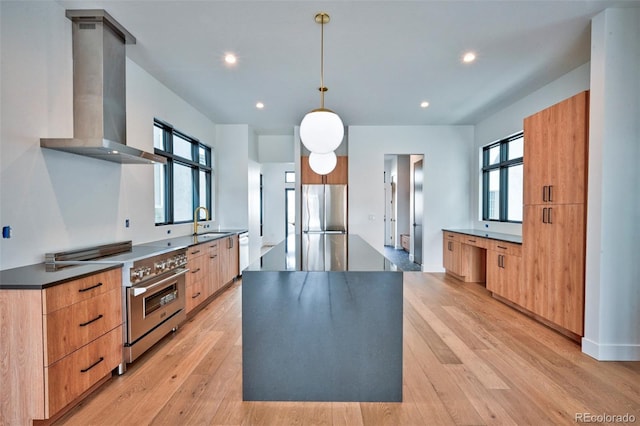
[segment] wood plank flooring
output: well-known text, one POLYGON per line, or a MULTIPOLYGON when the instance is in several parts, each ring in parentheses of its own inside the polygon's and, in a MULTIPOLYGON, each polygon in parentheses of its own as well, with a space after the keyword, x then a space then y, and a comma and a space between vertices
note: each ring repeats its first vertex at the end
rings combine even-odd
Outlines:
POLYGON ((202 311, 133 364, 123 376, 115 377, 58 421, 56 425, 347 425, 518 425, 575 424, 577 415, 631 415, 640 424, 640 362, 598 362, 583 354, 575 343, 493 299, 482 285, 461 282, 441 274, 406 272, 404 282, 404 370, 402 403, 242 402, 241 362, 241 282, 234 284, 202 311))

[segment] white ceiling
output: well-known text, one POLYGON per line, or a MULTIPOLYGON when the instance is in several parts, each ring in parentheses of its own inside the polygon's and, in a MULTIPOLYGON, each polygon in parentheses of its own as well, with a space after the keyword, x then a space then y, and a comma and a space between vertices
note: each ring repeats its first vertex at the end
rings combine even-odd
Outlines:
POLYGON ((590 19, 606 7, 640 7, 640 0, 566 0, 386 1, 212 1, 134 1, 74 1, 58 0, 64 8, 103 8, 137 38, 137 44, 127 46, 127 55, 164 84, 218 124, 249 124, 260 134, 291 134, 306 112, 320 106, 320 25, 313 21, 318 11, 328 12, 332 21, 325 26, 325 85, 329 88, 324 105, 340 115, 346 125, 430 125, 473 124, 496 112, 534 90, 587 62, 590 54, 590 19), (223 55, 233 51, 239 58, 235 67, 224 66, 223 55), (462 64, 461 55, 469 50, 476 52, 478 59, 472 64, 462 64), (430 108, 422 109, 418 106, 423 99, 430 102, 430 108), (255 108, 257 100, 265 104, 263 111, 255 108))

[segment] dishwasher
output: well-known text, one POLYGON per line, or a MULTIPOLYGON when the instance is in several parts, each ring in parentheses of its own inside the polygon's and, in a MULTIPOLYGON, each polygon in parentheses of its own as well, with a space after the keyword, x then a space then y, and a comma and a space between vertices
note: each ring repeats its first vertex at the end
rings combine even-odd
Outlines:
POLYGON ((249 236, 248 232, 244 232, 239 234, 239 271, 240 275, 242 275, 242 271, 249 265, 249 236))

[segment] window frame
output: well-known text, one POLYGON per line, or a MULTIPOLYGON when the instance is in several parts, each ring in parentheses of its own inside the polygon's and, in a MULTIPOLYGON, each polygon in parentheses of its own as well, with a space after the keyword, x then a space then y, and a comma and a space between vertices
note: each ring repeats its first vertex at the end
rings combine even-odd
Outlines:
POLYGON ((491 143, 482 148, 482 165, 481 169, 482 175, 482 221, 513 223, 522 223, 522 220, 518 221, 508 219, 509 208, 508 203, 509 188, 508 173, 510 167, 523 165, 523 156, 511 159, 509 159, 509 143, 515 140, 522 139, 524 153, 524 132, 520 131, 507 137, 491 143), (499 204, 498 219, 489 218, 489 179, 490 171, 499 170, 499 204), (500 149, 499 161, 494 164, 488 164, 490 161, 490 150, 498 146, 500 149))
POLYGON ((162 132, 162 139, 163 149, 154 146, 154 153, 167 159, 166 164, 155 166, 164 168, 164 192, 163 196, 165 201, 164 211, 165 221, 161 222, 155 222, 156 226, 170 225, 193 222, 193 216, 186 220, 176 221, 174 217, 175 205, 174 194, 174 163, 191 169, 192 187, 192 206, 191 211, 202 205, 206 207, 209 212, 210 219, 213 219, 212 214, 213 153, 213 149, 196 138, 176 129, 170 124, 158 119, 154 119, 154 128, 160 128, 162 132), (175 135, 191 144, 191 159, 175 154, 173 140, 175 135), (206 199, 204 203, 200 201, 200 173, 205 172, 206 185, 209 190, 205 193, 206 199), (199 160, 201 147, 204 151, 206 164, 202 164, 199 160))

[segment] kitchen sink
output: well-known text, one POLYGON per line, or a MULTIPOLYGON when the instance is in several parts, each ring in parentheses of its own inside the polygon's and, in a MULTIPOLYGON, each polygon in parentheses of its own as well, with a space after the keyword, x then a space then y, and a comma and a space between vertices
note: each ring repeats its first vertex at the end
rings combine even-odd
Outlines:
POLYGON ((226 235, 230 235, 232 233, 226 232, 221 232, 210 232, 194 235, 194 237, 201 238, 213 238, 222 236, 226 235))

